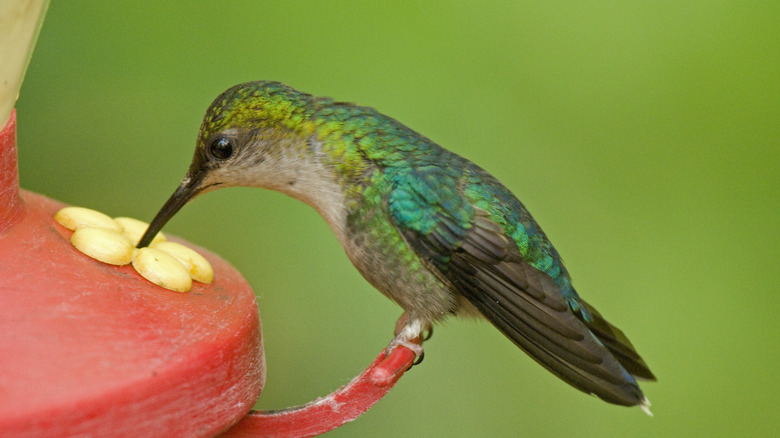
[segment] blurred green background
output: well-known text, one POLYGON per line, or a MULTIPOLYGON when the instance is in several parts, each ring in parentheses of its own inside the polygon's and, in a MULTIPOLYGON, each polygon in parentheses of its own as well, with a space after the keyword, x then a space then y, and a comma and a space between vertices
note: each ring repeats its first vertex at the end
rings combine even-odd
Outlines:
MULTIPOLYGON (((493 172, 525 202, 563 255, 580 293, 627 333, 660 380, 643 386, 656 416, 603 403, 559 382, 484 322, 449 321, 426 344, 426 362, 405 376, 393 391, 363 417, 330 434, 334 436, 765 436, 777 433, 778 354, 780 179, 780 2, 698 1, 624 2, 386 2, 116 2, 53 0, 18 102, 20 173, 23 187, 72 204, 150 220, 180 181, 188 166, 202 114, 215 96, 235 83, 259 79, 280 80, 300 90, 375 107, 493 172)), ((357 374, 389 340, 400 309, 376 292, 354 270, 324 221, 310 207, 277 193, 255 189, 229 189, 199 198, 176 216, 165 230, 219 253, 244 273, 258 295, 268 361, 268 381, 258 407, 272 409, 303 403, 334 390, 357 374)))

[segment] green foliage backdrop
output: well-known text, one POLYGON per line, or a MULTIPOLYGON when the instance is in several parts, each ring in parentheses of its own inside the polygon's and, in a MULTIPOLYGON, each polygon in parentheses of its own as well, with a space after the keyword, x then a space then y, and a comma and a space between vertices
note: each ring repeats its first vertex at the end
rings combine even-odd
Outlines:
MULTIPOLYGON (((149 220, 185 175, 202 113, 217 94, 235 83, 258 79, 279 80, 311 93, 373 106, 485 167, 505 182, 529 207, 564 257, 581 294, 630 336, 660 380, 643 386, 653 405, 654 419, 637 410, 611 406, 573 390, 550 375, 483 322, 450 321, 426 345, 427 358, 369 413, 332 436, 767 436, 780 427, 775 403, 778 385, 780 177, 780 3, 724 1, 598 2, 264 2, 70 1, 52 1, 18 104, 21 186, 69 203, 149 220)), ((165 230, 216 251, 240 269, 257 292, 268 360, 268 381, 258 407, 279 408, 312 400, 347 382, 389 341, 399 309, 371 288, 351 266, 331 232, 312 209, 280 194, 253 189, 230 189, 201 197, 181 211, 165 230)))

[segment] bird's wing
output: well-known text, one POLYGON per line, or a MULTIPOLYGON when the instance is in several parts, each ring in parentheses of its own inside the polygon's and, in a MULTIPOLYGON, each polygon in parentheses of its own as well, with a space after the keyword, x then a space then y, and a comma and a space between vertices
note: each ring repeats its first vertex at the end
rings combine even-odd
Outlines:
POLYGON ((431 264, 494 325, 517 345, 547 369, 574 387, 613 403, 625 405, 642 404, 644 397, 635 380, 605 346, 571 310, 551 277, 522 260, 517 245, 487 211, 475 207, 464 197, 457 178, 435 168, 406 170, 407 174, 395 178, 395 187, 389 198, 391 215, 411 247, 431 264))

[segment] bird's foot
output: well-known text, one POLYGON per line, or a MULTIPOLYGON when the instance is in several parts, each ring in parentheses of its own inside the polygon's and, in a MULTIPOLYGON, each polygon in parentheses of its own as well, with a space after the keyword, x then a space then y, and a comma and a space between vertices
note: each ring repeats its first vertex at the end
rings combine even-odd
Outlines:
POLYGON ((422 345, 423 341, 429 339, 432 333, 432 327, 428 324, 418 319, 412 318, 405 312, 399 319, 396 324, 395 331, 395 337, 390 343, 387 348, 388 353, 397 347, 402 346, 414 352, 416 359, 413 365, 421 363, 424 357, 424 351, 422 345))

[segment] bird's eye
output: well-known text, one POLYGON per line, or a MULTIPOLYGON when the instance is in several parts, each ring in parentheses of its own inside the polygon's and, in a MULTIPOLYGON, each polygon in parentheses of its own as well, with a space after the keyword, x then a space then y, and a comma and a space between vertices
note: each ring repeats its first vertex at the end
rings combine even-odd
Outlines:
POLYGON ((224 160, 229 158, 234 154, 235 148, 233 142, 230 138, 226 137, 218 137, 212 141, 210 145, 209 150, 210 155, 219 160, 224 160))

